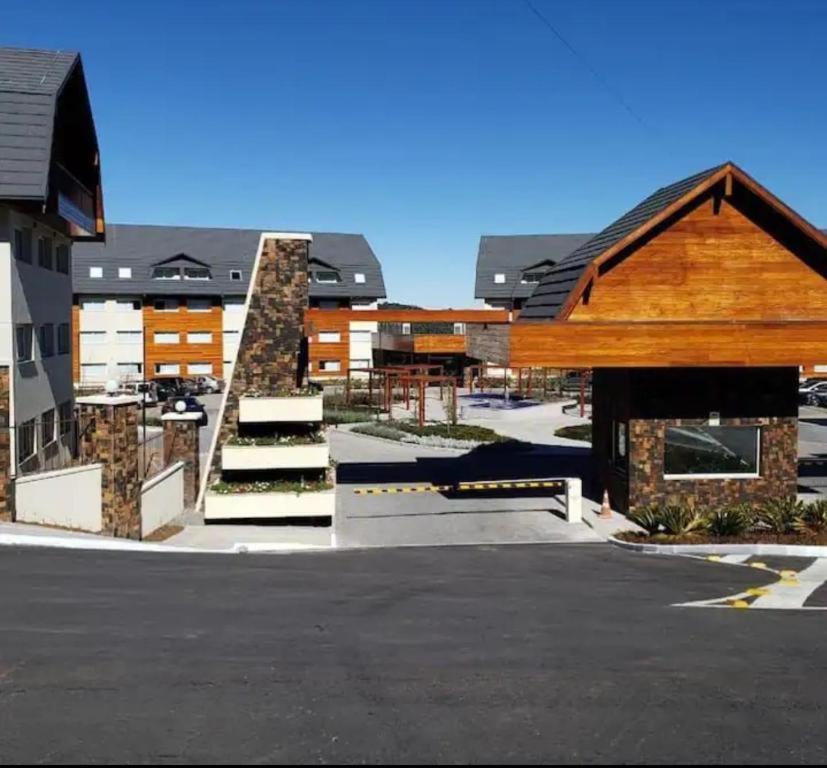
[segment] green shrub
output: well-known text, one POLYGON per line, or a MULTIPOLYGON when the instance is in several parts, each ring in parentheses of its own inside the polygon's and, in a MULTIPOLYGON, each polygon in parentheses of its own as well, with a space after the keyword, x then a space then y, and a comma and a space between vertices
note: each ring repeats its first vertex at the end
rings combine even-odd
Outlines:
POLYGON ((827 500, 819 500, 806 505, 803 510, 801 516, 797 518, 794 524, 795 530, 800 533, 811 534, 819 534, 827 531, 827 500))
POLYGON ((661 525, 660 514, 660 508, 656 505, 648 505, 635 508, 629 511, 627 515, 628 519, 632 522, 645 530, 650 536, 658 533, 661 525))
POLYGON ((754 512, 749 505, 742 504, 715 508, 708 511, 704 514, 705 529, 712 535, 721 537, 732 536, 739 536, 747 532, 753 524, 754 512))
POLYGON ((687 505, 667 505, 660 510, 660 523, 667 534, 677 536, 690 534, 703 530, 705 522, 703 517, 694 507, 687 505))
POLYGON ((800 520, 804 517, 805 509, 803 502, 797 501, 795 496, 788 496, 767 501, 758 508, 756 516, 756 521, 759 527, 772 533, 781 535, 795 532, 800 520))

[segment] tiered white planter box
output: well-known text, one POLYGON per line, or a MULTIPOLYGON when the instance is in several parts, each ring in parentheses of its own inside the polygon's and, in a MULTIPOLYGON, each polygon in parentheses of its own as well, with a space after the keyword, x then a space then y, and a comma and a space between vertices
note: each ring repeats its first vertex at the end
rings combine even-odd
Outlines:
POLYGON ((335 488, 323 491, 295 493, 259 493, 229 494, 207 493, 205 500, 205 519, 266 519, 286 517, 333 517, 335 513, 335 488))
POLYGON ((241 397, 239 401, 239 421, 245 423, 268 423, 321 422, 323 418, 323 399, 321 395, 311 395, 309 396, 277 397, 241 397))
POLYGON ((329 444, 325 442, 320 443, 293 445, 237 445, 225 444, 222 449, 222 470, 237 470, 300 469, 319 469, 327 467, 329 462, 329 444))
MULTIPOLYGON (((207 493, 205 499, 205 520, 333 517, 335 513, 335 488, 322 491, 286 492, 207 493)), ((222 446, 222 470, 237 473, 240 481, 246 471, 257 472, 272 470, 271 478, 275 481, 281 476, 279 471, 313 470, 326 471, 330 460, 329 446, 327 440, 319 443, 260 445, 241 445, 226 443, 222 446)), ((239 422, 246 424, 320 424, 323 419, 322 395, 278 397, 241 397, 239 401, 239 422)))

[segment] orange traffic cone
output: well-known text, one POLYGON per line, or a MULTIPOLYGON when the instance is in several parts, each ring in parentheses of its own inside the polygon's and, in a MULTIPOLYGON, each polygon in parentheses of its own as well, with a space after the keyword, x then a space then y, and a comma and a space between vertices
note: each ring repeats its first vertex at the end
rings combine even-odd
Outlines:
POLYGON ((612 518, 612 512, 610 504, 608 490, 604 490, 604 491, 599 517, 605 519, 612 518))

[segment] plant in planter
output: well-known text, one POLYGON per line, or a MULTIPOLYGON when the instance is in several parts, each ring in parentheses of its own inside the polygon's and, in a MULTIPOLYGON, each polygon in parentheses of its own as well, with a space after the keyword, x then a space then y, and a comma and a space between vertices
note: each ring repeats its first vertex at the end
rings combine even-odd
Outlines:
POLYGON ((767 500, 759 507, 756 517, 756 523, 763 530, 780 535, 790 534, 796 531, 797 522, 804 517, 805 505, 793 496, 767 500))
POLYGON ((680 505, 674 504, 663 507, 660 512, 660 522, 666 534, 676 536, 688 535, 703 531, 705 526, 704 517, 693 507, 689 505, 680 505))
POLYGON ((660 508, 656 505, 647 505, 631 509, 627 515, 628 519, 632 522, 645 530, 648 535, 652 536, 658 533, 661 527, 660 508))

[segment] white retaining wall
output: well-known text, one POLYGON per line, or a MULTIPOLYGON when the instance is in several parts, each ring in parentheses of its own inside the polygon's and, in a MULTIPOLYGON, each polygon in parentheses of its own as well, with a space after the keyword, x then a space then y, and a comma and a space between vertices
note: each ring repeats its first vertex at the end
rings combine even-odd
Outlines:
POLYGON ((169 522, 184 511, 184 461, 179 461, 167 468, 144 483, 142 488, 141 509, 141 533, 142 537, 146 536, 169 522))
POLYGON ((50 525, 98 533, 102 530, 102 499, 101 494, 102 464, 92 464, 66 469, 16 477, 15 488, 16 521, 50 525))

